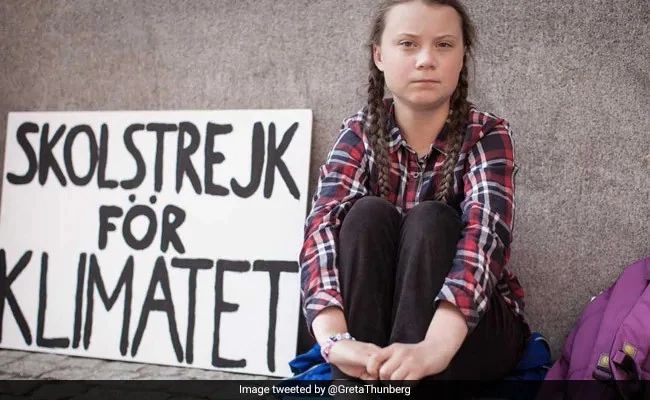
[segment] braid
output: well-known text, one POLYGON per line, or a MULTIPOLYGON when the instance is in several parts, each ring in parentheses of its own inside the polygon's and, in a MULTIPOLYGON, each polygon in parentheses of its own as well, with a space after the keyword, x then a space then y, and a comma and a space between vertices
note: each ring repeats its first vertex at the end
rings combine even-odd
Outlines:
POLYGON ((443 177, 439 188, 433 199, 449 204, 454 178, 454 170, 458 160, 463 141, 467 117, 468 117, 470 105, 467 100, 468 90, 468 74, 465 57, 464 55, 463 62, 458 84, 451 98, 448 136, 447 155, 442 169, 443 177))
POLYGON ((375 156, 375 162, 378 173, 377 187, 379 196, 383 198, 387 198, 390 192, 389 176, 390 164, 387 139, 388 135, 387 128, 387 112, 385 104, 383 100, 385 83, 383 74, 375 65, 371 56, 370 62, 370 66, 368 96, 368 112, 365 127, 365 131, 375 156))

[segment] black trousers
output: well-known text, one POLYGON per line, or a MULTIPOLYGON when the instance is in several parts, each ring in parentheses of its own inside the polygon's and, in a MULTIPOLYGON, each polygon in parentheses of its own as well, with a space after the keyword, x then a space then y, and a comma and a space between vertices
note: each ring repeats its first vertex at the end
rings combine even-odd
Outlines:
MULTIPOLYGON (((426 201, 409 210, 404 219, 393 205, 379 197, 364 197, 355 203, 344 219, 339 235, 338 250, 339 277, 344 305, 344 311, 349 331, 357 340, 374 343, 382 347, 392 343, 416 343, 424 339, 435 311, 434 300, 451 268, 463 224, 454 208, 440 202, 426 201)), ((491 295, 488 309, 476 328, 466 339, 446 370, 425 379, 499 379, 504 377, 516 366, 529 334, 525 326, 498 294, 491 295)), ((333 378, 351 378, 332 365, 333 378)))

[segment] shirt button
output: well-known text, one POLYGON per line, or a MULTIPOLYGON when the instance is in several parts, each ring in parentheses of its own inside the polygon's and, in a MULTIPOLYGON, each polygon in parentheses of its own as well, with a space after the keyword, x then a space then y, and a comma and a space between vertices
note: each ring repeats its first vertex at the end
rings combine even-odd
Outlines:
POLYGON ((410 174, 411 178, 416 179, 420 176, 420 173, 416 171, 417 172, 411 172, 410 174))

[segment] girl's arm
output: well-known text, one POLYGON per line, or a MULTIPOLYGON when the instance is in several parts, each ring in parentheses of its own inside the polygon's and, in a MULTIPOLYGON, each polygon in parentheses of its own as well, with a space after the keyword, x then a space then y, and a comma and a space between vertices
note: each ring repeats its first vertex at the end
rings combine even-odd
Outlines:
MULTIPOLYGON (((486 310, 489 299, 509 259, 514 215, 514 178, 515 168, 513 139, 508 123, 502 119, 498 119, 488 128, 484 128, 487 132, 471 149, 468 154, 469 168, 463 179, 465 197, 461 204, 463 222, 464 226, 451 269, 436 300, 442 305, 445 301, 451 303, 464 317, 469 335, 476 326, 486 310)), ((434 317, 431 329, 438 330, 434 317)))
MULTIPOLYGON (((441 301, 433 317, 428 329, 423 343, 433 351, 428 354, 437 354, 444 368, 443 369, 447 367, 463 343, 468 333, 468 328, 464 316, 456 306, 446 301, 441 301)), ((440 372, 441 371, 435 371, 428 373, 428 375, 440 372)))
POLYGON ((337 307, 328 307, 317 314, 312 323, 312 329, 314 336, 318 343, 322 344, 326 342, 329 337, 338 333, 347 332, 348 330, 343 311, 337 307))
POLYGON ((357 115, 344 121, 340 134, 324 165, 320 169, 318 186, 312 202, 312 209, 306 220, 305 227, 305 240, 300 253, 301 279, 301 294, 303 301, 303 310, 310 333, 322 344, 331 334, 347 331, 345 321, 336 264, 338 233, 343 219, 355 201, 368 194, 366 189, 367 171, 367 161, 365 145, 362 136, 362 114, 357 115), (320 316, 315 324, 316 316, 320 316), (326 314, 321 315, 327 309, 326 314))
MULTIPOLYGON (((305 241, 300 254, 301 276, 301 293, 303 300, 303 309, 310 332, 322 346, 331 335, 348 331, 344 315, 336 262, 336 256, 339 228, 345 216, 355 201, 366 195, 367 167, 366 147, 362 136, 362 113, 344 121, 340 135, 320 171, 318 186, 312 204, 312 210, 305 223, 305 241)), ((329 361, 345 374, 362 379, 376 379, 376 376, 370 375, 366 372, 366 365, 370 356, 380 349, 376 345, 359 341, 343 340, 330 348, 329 361)))

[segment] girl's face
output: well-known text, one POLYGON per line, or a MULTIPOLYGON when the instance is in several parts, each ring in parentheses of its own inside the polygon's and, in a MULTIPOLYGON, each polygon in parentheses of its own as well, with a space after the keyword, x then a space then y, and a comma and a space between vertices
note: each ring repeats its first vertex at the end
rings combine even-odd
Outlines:
POLYGON ((447 104, 456 87, 463 64, 464 49, 460 16, 452 7, 444 5, 427 5, 420 1, 412 1, 407 3, 399 4, 390 9, 386 15, 385 28, 382 34, 380 46, 373 46, 373 59, 378 69, 384 73, 386 84, 392 93, 397 104, 402 104, 414 110, 429 110, 447 104))

